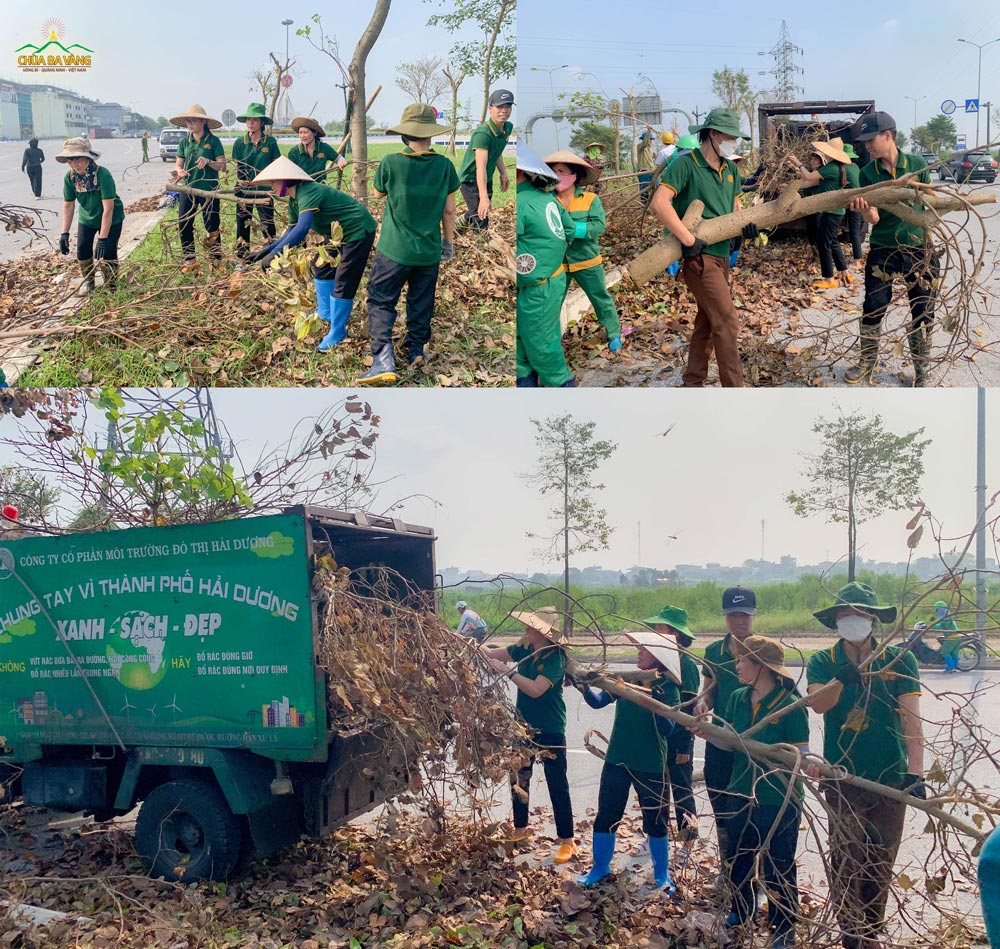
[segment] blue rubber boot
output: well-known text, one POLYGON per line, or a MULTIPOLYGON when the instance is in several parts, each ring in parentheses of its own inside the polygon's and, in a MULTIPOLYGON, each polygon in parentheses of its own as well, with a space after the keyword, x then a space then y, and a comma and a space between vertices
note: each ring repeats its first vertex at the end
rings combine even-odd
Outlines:
POLYGON ((949 655, 944 658, 945 671, 950 673, 951 672, 958 672, 957 657, 949 655))
POLYGON ((609 351, 613 353, 622 350, 622 340, 620 336, 617 336, 609 340, 609 351))
MULTIPOLYGON (((347 323, 353 307, 353 300, 330 297, 330 330, 318 346, 319 351, 326 351, 335 347, 347 337, 347 323)), ((328 283, 332 289, 334 281, 317 281, 317 283, 328 283)))
POLYGON ((593 866, 588 873, 578 878, 578 883, 584 886, 593 886, 611 874, 611 865, 616 843, 616 835, 612 833, 595 833, 593 835, 593 866))
POLYGON ((354 382, 358 385, 385 385, 394 384, 397 380, 392 344, 391 342, 383 345, 373 356, 373 365, 368 371, 360 375, 354 382))
POLYGON ((664 890, 671 895, 677 891, 670 877, 668 868, 669 860, 669 848, 668 837, 663 837, 649 837, 648 842, 653 868, 654 881, 658 889, 664 890))
POLYGON ((316 312, 318 317, 325 322, 331 322, 331 296, 335 283, 333 280, 320 280, 314 278, 314 285, 316 294, 317 306, 316 312))

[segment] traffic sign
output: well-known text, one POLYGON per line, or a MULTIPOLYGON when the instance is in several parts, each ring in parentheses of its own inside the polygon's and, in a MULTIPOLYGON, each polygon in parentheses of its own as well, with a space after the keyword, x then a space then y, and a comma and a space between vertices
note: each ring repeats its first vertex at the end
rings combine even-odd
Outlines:
POLYGON ((941 112, 947 115, 954 113, 956 109, 956 104, 954 100, 949 99, 942 102, 941 107, 941 112))
POLYGON ((286 89, 290 88, 293 84, 293 78, 290 74, 286 74, 282 76, 281 82, 281 86, 286 89))
POLYGON ((956 136, 955 149, 956 151, 961 150, 965 150, 967 146, 967 137, 965 133, 958 133, 956 136))
POLYGON ((234 110, 230 109, 226 109, 222 114, 222 120, 224 125, 231 126, 236 122, 236 114, 234 110))
POLYGON ((965 113, 978 113, 979 109, 979 99, 965 99, 965 113))

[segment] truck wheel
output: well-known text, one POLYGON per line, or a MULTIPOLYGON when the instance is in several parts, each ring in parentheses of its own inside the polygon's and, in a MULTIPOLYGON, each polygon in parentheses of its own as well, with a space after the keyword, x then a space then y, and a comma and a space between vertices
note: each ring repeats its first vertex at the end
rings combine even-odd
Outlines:
POLYGON ((158 786, 145 798, 136 820, 135 835, 137 849, 149 866, 150 875, 183 882, 207 878, 220 880, 226 878, 240 855, 243 834, 238 820, 217 788, 205 781, 181 779, 158 786))

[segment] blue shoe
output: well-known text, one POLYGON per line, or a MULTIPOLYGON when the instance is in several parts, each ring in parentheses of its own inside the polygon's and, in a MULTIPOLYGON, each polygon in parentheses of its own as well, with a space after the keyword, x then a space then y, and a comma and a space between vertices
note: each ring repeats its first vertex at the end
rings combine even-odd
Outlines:
POLYGON ((392 344, 391 342, 382 345, 373 355, 373 365, 368 371, 360 375, 354 382, 358 385, 385 385, 394 384, 397 380, 392 344))
POLYGON ((609 349, 612 353, 620 351, 622 348, 622 341, 620 335, 609 340, 609 349))
MULTIPOLYGON (((319 351, 326 351, 336 346, 347 337, 347 323, 353 307, 353 300, 331 297, 329 301, 330 305, 330 330, 318 346, 319 351)), ((332 287, 335 281, 315 281, 318 283, 328 283, 332 287)))
POLYGON ((588 887, 593 886, 611 874, 611 862, 614 853, 616 841, 616 835, 612 833, 595 833, 593 835, 593 866, 588 873, 578 878, 577 883, 588 887))
POLYGON ((649 837, 648 842, 653 868, 654 881, 658 889, 664 890, 671 895, 677 892, 669 874, 669 848, 668 837, 663 837, 649 837))
POLYGON ((335 285, 335 281, 314 279, 314 285, 316 294, 317 304, 316 315, 325 322, 331 322, 331 296, 335 285))

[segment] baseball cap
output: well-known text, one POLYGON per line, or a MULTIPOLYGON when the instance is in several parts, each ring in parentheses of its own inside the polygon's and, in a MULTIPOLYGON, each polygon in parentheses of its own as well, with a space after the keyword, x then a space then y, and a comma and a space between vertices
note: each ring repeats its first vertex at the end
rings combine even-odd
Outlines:
POLYGON ((752 590, 738 586, 725 589, 723 594, 722 603, 722 610, 724 615, 737 612, 755 615, 757 611, 755 594, 752 590))
POLYGON ((879 111, 862 116, 859 131, 853 137, 854 142, 862 142, 870 140, 880 133, 887 131, 895 131, 897 127, 894 119, 887 112, 879 111))
POLYGON ((490 94, 489 101, 490 106, 514 105, 514 95, 510 90, 502 89, 497 89, 490 94))

